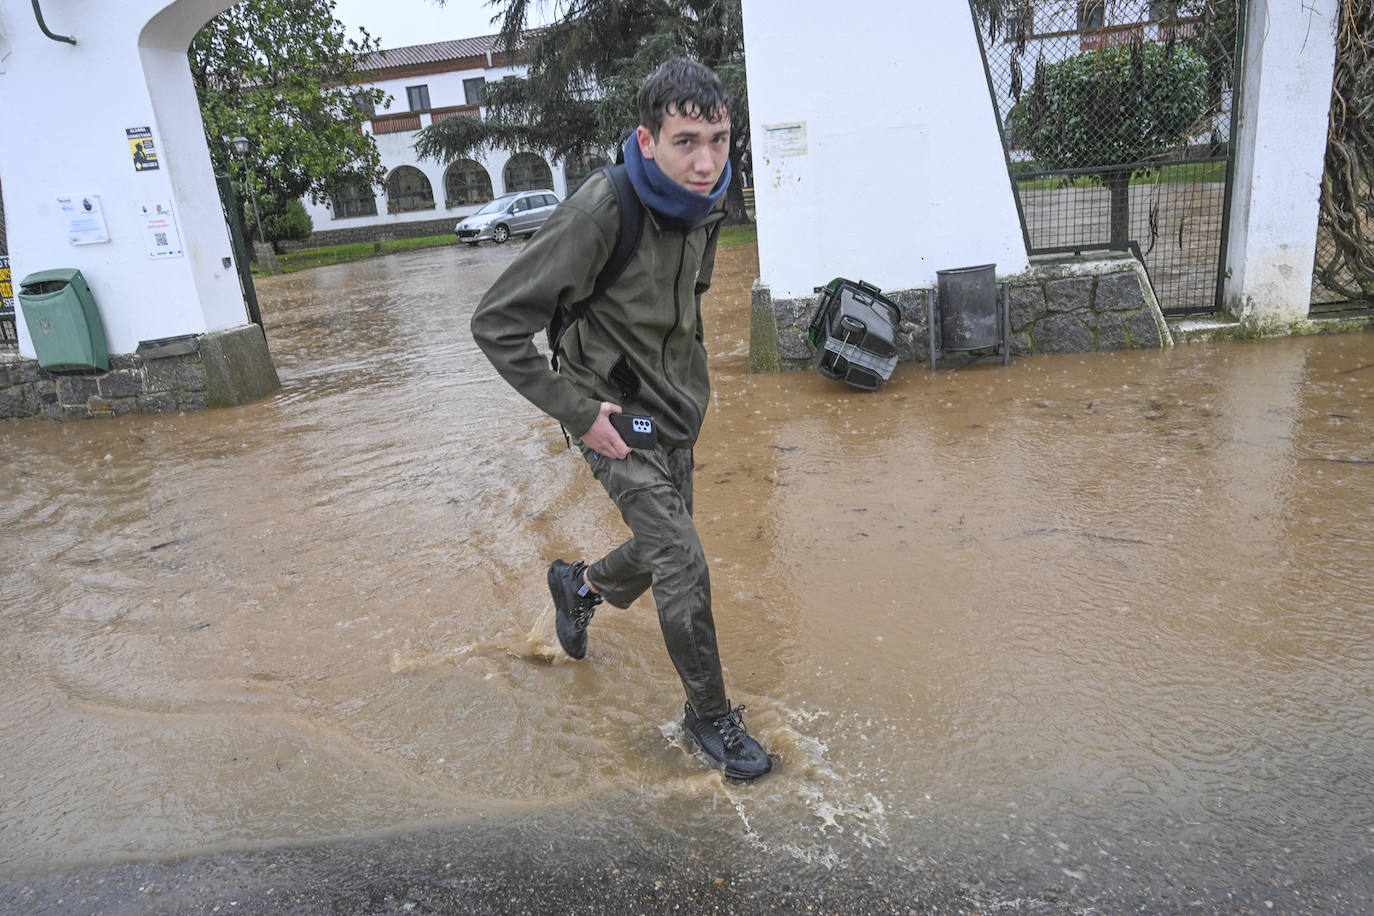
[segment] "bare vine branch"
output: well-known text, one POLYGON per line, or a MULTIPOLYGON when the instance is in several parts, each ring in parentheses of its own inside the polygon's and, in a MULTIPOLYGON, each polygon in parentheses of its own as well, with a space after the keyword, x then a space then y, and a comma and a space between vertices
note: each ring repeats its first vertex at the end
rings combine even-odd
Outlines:
POLYGON ((1337 35, 1337 57, 1333 85, 1326 158, 1320 198, 1320 234, 1315 272, 1317 280, 1332 291, 1353 300, 1374 299, 1374 185, 1370 184, 1374 167, 1374 0, 1342 0, 1337 35))

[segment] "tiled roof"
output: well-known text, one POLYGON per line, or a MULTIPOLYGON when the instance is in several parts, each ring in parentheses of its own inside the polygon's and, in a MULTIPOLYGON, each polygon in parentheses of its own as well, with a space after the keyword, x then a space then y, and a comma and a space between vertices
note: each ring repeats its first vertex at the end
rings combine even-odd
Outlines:
POLYGON ((484 57, 488 52, 499 53, 504 49, 499 35, 484 36, 380 50, 369 54, 361 60, 360 68, 369 71, 383 71, 387 69, 443 62, 480 56, 484 57))

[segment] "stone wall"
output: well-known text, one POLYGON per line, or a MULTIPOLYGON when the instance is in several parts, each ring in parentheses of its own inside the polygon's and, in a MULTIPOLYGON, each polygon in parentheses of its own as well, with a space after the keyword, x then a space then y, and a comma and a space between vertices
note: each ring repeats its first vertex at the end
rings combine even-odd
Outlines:
MULTIPOLYGON (((997 279, 1008 284, 1012 356, 1163 347, 1173 342, 1143 267, 1133 256, 1122 255, 1063 258, 1033 264, 1026 272, 997 279)), ((772 371, 809 368, 812 350, 806 339, 806 329, 820 296, 773 300, 767 286, 756 282, 752 296, 750 371, 772 371)), ((927 287, 883 292, 901 309, 898 343, 899 360, 929 362, 929 304, 936 291, 927 287)))
POLYGON ((282 253, 332 245, 423 237, 453 233, 455 227, 462 217, 454 215, 433 220, 396 222, 385 224, 359 225, 347 228, 320 229, 314 232, 306 240, 277 243, 282 253))
POLYGON ((152 414, 230 406, 254 401, 281 387, 260 327, 252 324, 221 331, 141 344, 135 354, 110 354, 110 371, 80 374, 50 372, 39 367, 37 360, 20 357, 16 351, 0 352, 0 419, 82 419, 119 416, 133 413, 152 414))

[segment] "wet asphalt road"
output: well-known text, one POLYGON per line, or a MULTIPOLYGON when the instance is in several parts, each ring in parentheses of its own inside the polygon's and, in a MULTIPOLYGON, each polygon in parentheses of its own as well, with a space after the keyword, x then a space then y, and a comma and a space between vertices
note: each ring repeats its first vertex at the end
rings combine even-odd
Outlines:
POLYGON ((1272 881, 1243 888, 1194 888, 1177 884, 1165 870, 1148 875, 1122 862, 1115 877, 1090 888, 1066 876, 1061 885, 1046 886, 1045 872, 1016 874, 970 850, 962 864, 914 859, 899 868, 888 849, 828 869, 739 845, 684 848, 680 837, 637 833, 638 846, 621 836, 584 836, 577 827, 591 816, 564 811, 405 832, 381 838, 208 853, 165 861, 96 865, 12 879, 0 886, 0 912, 47 914, 287 914, 802 913, 873 914, 1026 912, 1033 913, 1365 913, 1374 894, 1374 860, 1367 855, 1320 875, 1289 874, 1279 853, 1271 863, 1272 881))
MULTIPOLYGON (((165 859, 98 861, 0 875, 0 914, 173 913, 854 913, 1368 913, 1374 896, 1374 835, 1360 821, 1370 802, 1357 741, 1351 743, 1350 766, 1332 765, 1332 746, 1291 739, 1275 744, 1288 755, 1263 767, 1293 774, 1270 795, 1228 796, 1227 817, 1205 822, 1164 805, 1147 806, 1154 819, 1080 815, 1054 819, 1054 806, 1043 806, 1023 833, 1005 833, 971 805, 1003 784, 986 771, 969 775, 974 786, 949 810, 960 817, 936 820, 919 806, 890 807, 885 845, 868 846, 833 823, 811 825, 840 860, 828 865, 794 858, 777 841, 764 849, 745 821, 708 834, 672 820, 683 810, 714 805, 726 794, 708 790, 677 806, 632 780, 577 807, 545 802, 537 813, 415 825, 365 839, 343 836, 307 843, 203 850, 165 859), (1331 804, 1293 818, 1281 803, 1309 781, 1331 788, 1331 804), (1345 814, 1344 832, 1333 831, 1331 820, 1345 814), (1057 852, 1072 846, 1076 859, 1057 852)), ((890 753, 883 763, 919 782, 935 778, 907 753, 890 753)), ((15 806, 0 813, 0 832, 21 836, 15 806)), ((834 729, 821 735, 840 752, 855 734, 834 729)), ((1357 696, 1350 707, 1362 716, 1360 687, 1361 677, 1349 677, 1344 686, 1357 696)), ((845 790, 857 784, 843 766, 833 781, 845 790)), ((807 788, 805 772, 774 775, 807 788)), ((1114 812, 1120 797, 1107 792, 1101 809, 1114 812)), ((13 793, 15 774, 0 763, 0 775, 13 793)), ((80 801, 97 809, 106 800, 88 792, 80 801)), ((760 809, 774 799, 760 792, 748 801, 760 809)), ((333 311, 317 323, 337 332, 333 311)), ((1323 416, 1321 429, 1350 420, 1323 416)), ((127 848, 107 835, 105 849, 127 848)), ((603 757, 597 764, 611 771, 616 761, 603 757)), ((787 810, 773 806, 768 813, 785 819, 787 810)))

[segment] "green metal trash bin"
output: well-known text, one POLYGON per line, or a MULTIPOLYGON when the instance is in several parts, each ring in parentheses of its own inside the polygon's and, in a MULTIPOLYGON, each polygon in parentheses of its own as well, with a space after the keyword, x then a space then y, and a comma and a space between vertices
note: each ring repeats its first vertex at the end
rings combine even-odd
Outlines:
POLYGON ((109 371, 109 360, 106 338, 100 316, 90 290, 79 269, 55 269, 30 274, 21 281, 18 297, 25 321, 41 368, 53 371, 109 371))

